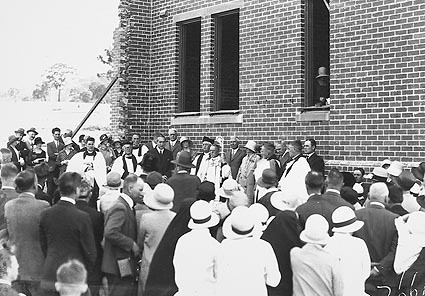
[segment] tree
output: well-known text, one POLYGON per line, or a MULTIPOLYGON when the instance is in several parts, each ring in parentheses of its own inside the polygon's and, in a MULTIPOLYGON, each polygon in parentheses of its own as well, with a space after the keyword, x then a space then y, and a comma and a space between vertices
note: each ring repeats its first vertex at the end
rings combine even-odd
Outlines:
POLYGON ((106 86, 103 84, 99 82, 94 82, 96 81, 92 82, 91 82, 88 88, 92 94, 92 98, 91 96, 92 101, 94 101, 101 97, 105 91, 106 90, 106 86))
POLYGON ((19 94, 20 90, 19 92, 19 89, 15 88, 10 88, 7 92, 8 97, 11 98, 16 99, 16 98, 19 94))
POLYGON ((46 78, 46 82, 49 86, 53 87, 58 90, 58 102, 60 102, 60 99, 61 91, 64 85, 66 80, 70 75, 74 73, 74 69, 62 63, 57 63, 53 65, 47 70, 46 78))
POLYGON ((36 87, 37 88, 33 90, 32 95, 33 99, 37 100, 41 100, 46 101, 46 99, 49 93, 50 88, 47 82, 45 80, 41 85, 37 85, 36 87))
POLYGON ((99 55, 97 58, 100 62, 104 64, 109 66, 109 69, 104 73, 97 73, 97 76, 100 78, 106 78, 111 81, 113 72, 112 68, 113 64, 112 50, 110 49, 106 49, 104 50, 105 54, 103 55, 99 55))

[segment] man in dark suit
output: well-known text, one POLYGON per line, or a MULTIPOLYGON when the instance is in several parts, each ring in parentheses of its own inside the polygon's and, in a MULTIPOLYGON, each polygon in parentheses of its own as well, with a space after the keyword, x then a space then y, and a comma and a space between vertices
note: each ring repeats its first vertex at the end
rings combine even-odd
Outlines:
POLYGON ((18 145, 18 139, 15 135, 11 135, 8 139, 7 148, 10 150, 11 154, 11 162, 17 167, 18 171, 21 171, 25 165, 25 163, 24 159, 21 155, 19 151, 16 146, 18 145))
POLYGON ((316 171, 322 173, 324 176, 325 170, 325 166, 323 158, 316 154, 316 141, 313 139, 307 139, 304 143, 304 154, 310 166, 312 171, 316 171))
POLYGON ((41 248, 45 258, 43 269, 41 285, 44 291, 44 295, 55 295, 55 289, 56 271, 59 266, 71 259, 76 259, 83 263, 88 271, 91 272, 97 256, 92 223, 88 214, 78 209, 75 205, 75 200, 79 197, 81 185, 81 175, 74 172, 67 172, 62 174, 58 181, 58 185, 61 197, 57 204, 50 208, 42 212, 40 223, 40 236, 41 248))
POLYGON ((99 296, 99 290, 102 284, 102 275, 101 268, 103 253, 103 249, 101 243, 103 239, 104 218, 102 213, 99 212, 88 204, 92 194, 92 187, 86 179, 83 179, 79 198, 76 202, 76 207, 80 210, 89 214, 92 224, 97 253, 97 258, 92 270, 88 275, 88 283, 92 296, 99 296))
POLYGON ((341 206, 347 206, 354 210, 353 206, 340 197, 340 191, 343 185, 343 175, 336 168, 331 169, 327 178, 327 191, 322 195, 320 195, 324 181, 323 176, 320 172, 314 171, 309 172, 305 178, 305 182, 309 198, 306 203, 299 206, 296 211, 299 215, 299 219, 302 226, 304 228, 307 218, 313 214, 319 214, 325 217, 331 227, 329 227, 329 234, 332 235, 332 214, 335 209, 341 206))
POLYGON ((178 134, 176 129, 174 128, 172 128, 168 130, 169 141, 166 142, 164 147, 172 152, 173 156, 173 160, 175 160, 178 152, 181 150, 181 145, 179 140, 178 139, 178 134))
POLYGON ((173 155, 171 151, 167 149, 164 148, 165 142, 165 136, 160 134, 157 138, 157 144, 156 148, 150 150, 149 153, 154 156, 157 160, 156 165, 154 170, 160 173, 163 177, 164 181, 166 181, 171 175, 171 173, 173 166, 171 162, 173 159, 173 155))
POLYGON ((235 136, 230 137, 230 147, 231 149, 227 151, 225 155, 225 159, 226 163, 230 166, 231 170, 231 174, 233 179, 236 180, 239 169, 241 165, 242 161, 246 154, 245 150, 241 149, 240 149, 239 145, 240 143, 239 139, 235 136))
POLYGON ((20 128, 15 131, 15 135, 18 139, 18 143, 16 146, 16 147, 23 159, 26 159, 29 153, 29 151, 26 144, 23 140, 23 138, 26 134, 25 135, 25 130, 22 128, 20 128))
POLYGON ((6 228, 6 222, 4 214, 5 214, 4 210, 5 204, 9 201, 18 197, 18 194, 15 189, 15 179, 19 172, 15 165, 12 163, 6 163, 1 166, 1 182, 2 186, 0 190, 0 232, 3 232, 6 228))
POLYGON ((137 224, 135 215, 133 209, 135 203, 143 203, 143 197, 142 192, 145 185, 141 178, 133 174, 131 174, 125 178, 123 185, 123 191, 117 201, 108 211, 105 218, 104 238, 104 253, 102 263, 102 271, 106 274, 109 290, 109 296, 119 296, 124 295, 131 296, 135 295, 137 286, 136 279, 139 275, 136 272, 137 261, 140 256, 140 250, 137 244, 137 224))
POLYGON ((182 203, 184 199, 189 198, 197 198, 200 184, 200 179, 196 176, 190 174, 190 170, 195 167, 191 162, 191 157, 190 153, 186 151, 182 151, 179 155, 179 159, 171 161, 176 165, 176 172, 166 183, 172 187, 174 191, 174 195, 173 206, 172 211, 178 212, 182 203))
POLYGON ((59 152, 65 147, 61 138, 61 131, 58 127, 52 129, 53 140, 54 141, 47 143, 47 150, 49 170, 49 175, 47 179, 47 193, 52 196, 57 187, 54 180, 59 177, 59 168, 56 164, 57 157, 59 152))
POLYGON ((354 236, 358 237, 364 240, 368 248, 372 264, 371 275, 366 282, 366 292, 370 295, 377 295, 377 286, 384 286, 382 285, 395 286, 398 282, 393 282, 395 275, 393 266, 398 237, 396 228, 394 222, 398 215, 386 210, 385 206, 387 205, 389 192, 386 184, 382 182, 378 182, 371 185, 369 193, 369 198, 370 202, 367 207, 356 211, 357 218, 365 223, 361 229, 354 233, 354 236))
POLYGON ((15 180, 17 190, 21 192, 17 198, 6 203, 5 208, 5 218, 7 222, 7 230, 10 244, 15 246, 15 251, 19 264, 19 279, 13 283, 14 288, 19 292, 28 295, 40 295, 40 281, 44 260, 40 245, 39 232, 39 225, 41 213, 44 209, 49 208, 48 202, 34 199, 37 185, 37 179, 35 173, 30 170, 26 170, 18 174, 15 180))
POLYGON ((46 186, 46 181, 49 175, 49 167, 47 163, 43 162, 44 163, 39 164, 34 167, 34 172, 36 173, 37 177, 37 190, 35 194, 35 198, 39 200, 43 200, 47 201, 51 206, 52 204, 52 196, 44 192, 45 184, 46 186))

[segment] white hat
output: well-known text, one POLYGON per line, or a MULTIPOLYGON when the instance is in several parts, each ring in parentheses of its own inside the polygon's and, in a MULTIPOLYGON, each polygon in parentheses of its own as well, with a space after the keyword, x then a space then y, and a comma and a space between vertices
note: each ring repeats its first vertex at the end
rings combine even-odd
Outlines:
POLYGON ((411 194, 403 194, 403 200, 401 204, 401 205, 404 209, 410 213, 412 213, 420 210, 421 207, 417 201, 417 198, 411 194))
POLYGON ((393 161, 390 165, 390 166, 387 170, 388 174, 394 176, 398 177, 402 172, 403 170, 403 165, 398 161, 393 161))
POLYGON ((359 183, 355 183, 353 186, 353 190, 355 190, 358 194, 359 195, 363 195, 364 191, 364 190, 363 186, 359 183))
POLYGON ((297 195, 295 194, 285 194, 285 193, 281 191, 277 191, 272 194, 272 195, 270 199, 270 202, 273 207, 281 211, 290 210, 296 209, 299 204, 300 206, 300 201, 297 195))
POLYGON ((190 208, 190 214, 191 218, 187 226, 191 229, 209 228, 218 224, 220 220, 218 215, 213 212, 211 204, 203 200, 199 200, 194 202, 190 208))
POLYGON ((261 230, 264 231, 267 225, 266 224, 269 218, 269 213, 266 207, 263 205, 259 203, 253 203, 249 208, 253 217, 257 219, 257 222, 261 224, 261 230))
POLYGON ((65 137, 63 138, 64 146, 66 146, 72 144, 72 138, 70 137, 65 137))
POLYGON ((254 141, 253 140, 249 140, 244 147, 254 152, 256 151, 257 143, 254 141))
POLYGON ((226 238, 231 239, 236 239, 248 237, 256 235, 261 231, 261 227, 252 214, 248 207, 244 206, 239 206, 234 209, 224 222, 223 225, 223 234, 226 238))
POLYGON ((350 208, 346 206, 341 206, 334 210, 332 214, 332 222, 334 227, 332 229, 333 232, 344 233, 352 233, 358 230, 363 227, 364 223, 363 221, 358 221, 354 211, 350 208))
POLYGON ((411 194, 415 196, 419 195, 420 189, 421 189, 419 184, 417 183, 416 183, 411 187, 410 192, 411 194))
POLYGON ((411 234, 416 234, 425 235, 425 228, 423 227, 425 224, 425 212, 419 211, 417 211, 410 214, 409 213, 408 219, 406 223, 407 228, 411 234))
POLYGON ((391 165, 391 163, 392 163, 390 159, 384 159, 381 163, 380 167, 384 167, 386 165, 391 165))
POLYGON ((300 237, 301 240, 307 243, 326 245, 330 237, 328 233, 329 225, 326 219, 322 216, 318 214, 313 214, 306 219, 305 229, 301 232, 300 237))
POLYGON ((224 181, 221 187, 221 188, 218 189, 216 193, 217 196, 221 196, 225 198, 230 198, 232 197, 234 192, 242 190, 239 184, 233 179, 229 178, 224 181))
POLYGON ((156 185, 154 189, 146 194, 143 201, 144 201, 145 205, 152 209, 157 210, 167 210, 173 208, 174 190, 168 185, 163 183, 159 183, 161 184, 156 185))

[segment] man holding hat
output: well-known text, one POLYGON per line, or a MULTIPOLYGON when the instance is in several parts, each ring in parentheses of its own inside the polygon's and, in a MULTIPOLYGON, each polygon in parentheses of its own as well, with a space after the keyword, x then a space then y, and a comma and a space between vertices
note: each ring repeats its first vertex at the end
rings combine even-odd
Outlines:
POLYGON ((361 239, 352 236, 353 233, 363 227, 364 223, 365 222, 357 220, 356 216, 353 210, 345 206, 341 206, 334 211, 332 215, 333 230, 334 234, 330 239, 325 248, 327 250, 333 255, 339 258, 341 262, 341 271, 343 279, 344 289, 344 296, 366 296, 365 289, 365 281, 370 275, 370 269, 371 263, 369 253, 365 242, 361 239))
POLYGON ((271 245, 267 242, 258 238, 258 235, 261 231, 261 226, 252 215, 252 212, 246 206, 239 206, 234 209, 231 214, 225 221, 223 225, 223 233, 226 238, 220 245, 217 260, 217 295, 225 296, 244 295, 267 296, 267 290, 266 285, 274 287, 280 283, 281 276, 275 254, 271 245))
POLYGON ((211 145, 214 144, 214 139, 204 136, 202 140, 202 151, 198 153, 198 154, 193 161, 194 168, 192 169, 191 174, 194 175, 198 176, 201 181, 205 181, 205 176, 207 172, 208 162, 210 156, 209 154, 211 145))
POLYGON ((178 288, 176 296, 193 295, 211 296, 216 295, 216 277, 217 273, 215 272, 217 255, 220 244, 210 235, 209 228, 218 224, 219 220, 218 216, 212 212, 211 204, 203 200, 199 200, 192 204, 190 208, 190 220, 187 226, 192 230, 179 238, 176 245, 173 261, 175 272, 175 282, 178 288))
POLYGON ((166 182, 174 191, 174 205, 172 209, 174 212, 178 212, 181 204, 184 199, 189 198, 196 198, 198 194, 199 187, 201 182, 197 176, 191 175, 189 174, 191 169, 195 167, 191 161, 191 156, 189 152, 185 151, 181 151, 178 155, 177 159, 170 162, 176 165, 176 173, 170 178, 166 182))
POLYGON ((341 267, 337 257, 325 250, 324 246, 328 243, 330 238, 328 233, 329 225, 325 218, 317 213, 309 216, 306 222, 305 228, 300 235, 300 239, 306 243, 302 248, 295 247, 290 251, 291 261, 291 265, 293 273, 293 296, 317 295, 324 296, 340 296, 344 295, 343 284, 343 280, 341 272, 341 267))
POLYGON ((111 171, 113 171, 119 173, 122 179, 123 179, 131 173, 133 173, 139 176, 142 174, 142 169, 139 164, 135 155, 134 157, 132 146, 132 142, 130 141, 124 141, 122 147, 124 152, 122 156, 118 157, 113 163, 111 171))

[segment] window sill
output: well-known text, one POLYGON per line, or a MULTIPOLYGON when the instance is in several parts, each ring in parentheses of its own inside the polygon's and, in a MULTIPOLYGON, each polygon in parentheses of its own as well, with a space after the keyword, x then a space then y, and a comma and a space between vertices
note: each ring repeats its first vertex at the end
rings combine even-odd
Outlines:
POLYGON ((239 110, 225 110, 221 111, 212 112, 208 115, 201 116, 199 112, 192 112, 178 113, 174 115, 171 119, 171 125, 188 125, 211 124, 237 124, 243 123, 243 116, 239 110))
POLYGON ((296 115, 296 121, 299 122, 313 122, 322 121, 322 122, 331 120, 330 119, 330 106, 316 107, 312 106, 314 107, 307 107, 301 108, 301 112, 300 113, 296 115))

